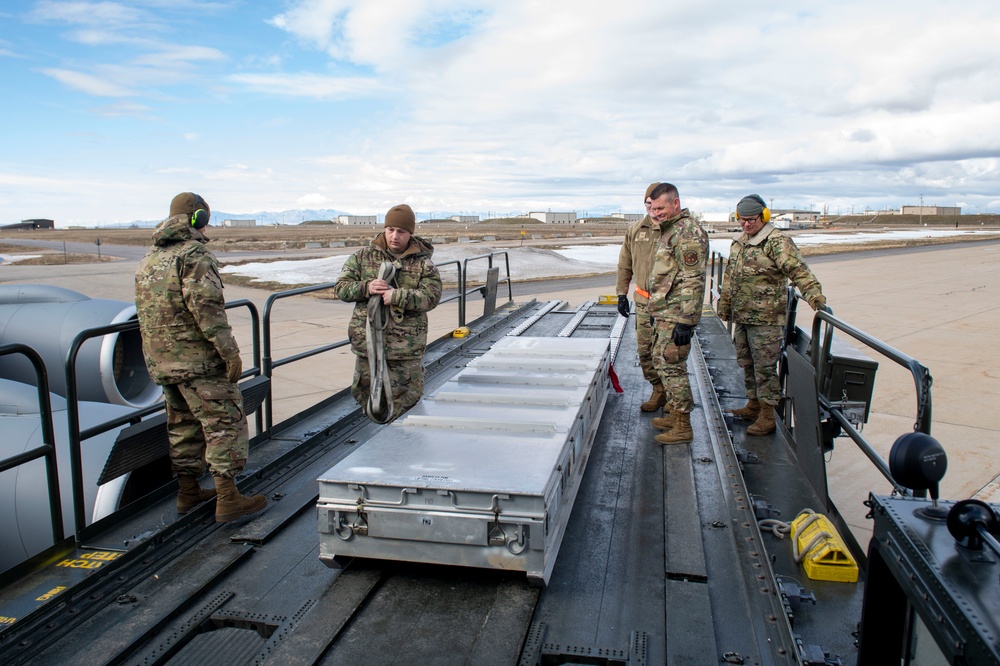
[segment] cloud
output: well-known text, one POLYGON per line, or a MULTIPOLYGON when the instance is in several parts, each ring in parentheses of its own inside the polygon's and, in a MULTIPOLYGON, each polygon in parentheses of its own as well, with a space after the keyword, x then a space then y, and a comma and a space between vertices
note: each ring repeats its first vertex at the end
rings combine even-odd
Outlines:
POLYGON ((227 81, 244 86, 247 90, 282 96, 338 99, 364 97, 383 92, 381 84, 375 78, 357 77, 327 76, 309 73, 291 74, 257 74, 245 73, 229 76, 227 81))
POLYGON ((133 90, 112 81, 96 76, 84 73, 62 69, 42 69, 43 73, 72 88, 90 95, 104 97, 125 97, 134 94, 133 90))
POLYGON ((150 117, 151 108, 146 105, 128 102, 120 102, 110 105, 99 107, 96 111, 101 115, 107 117, 122 117, 127 116, 139 118, 146 118, 150 117))
POLYGON ((303 42, 326 53, 335 60, 373 67, 378 70, 385 71, 406 63, 423 49, 434 48, 457 40, 473 31, 492 3, 473 0, 410 0, 406 2, 362 2, 358 0, 305 0, 292 4, 288 10, 269 19, 268 23, 294 36, 303 42))
POLYGON ((40 0, 28 14, 27 20, 40 22, 49 21, 88 26, 107 26, 112 27, 131 26, 148 21, 148 14, 138 9, 119 2, 63 2, 55 0, 40 0))
MULTIPOLYGON (((1000 9, 985 0, 946 5, 929 0, 753 5, 727 0, 703 3, 505 0, 289 0, 270 12, 248 3, 45 1, 28 13, 34 34, 0 40, 0 48, 30 56, 33 68, 76 92, 130 103, 84 109, 121 118, 120 135, 105 133, 107 171, 138 146, 159 156, 156 169, 135 168, 137 176, 202 177, 218 188, 227 210, 284 210, 314 199, 361 214, 379 212, 401 197, 436 210, 520 210, 546 208, 641 210, 640 194, 651 179, 669 179, 681 186, 686 202, 725 210, 748 189, 802 204, 868 199, 889 205, 932 191, 974 204, 995 193, 1000 155, 1000 69, 1000 9), (198 136, 200 171, 191 169, 185 134, 198 136)), ((81 122, 77 100, 52 97, 42 103, 66 126, 81 122)))

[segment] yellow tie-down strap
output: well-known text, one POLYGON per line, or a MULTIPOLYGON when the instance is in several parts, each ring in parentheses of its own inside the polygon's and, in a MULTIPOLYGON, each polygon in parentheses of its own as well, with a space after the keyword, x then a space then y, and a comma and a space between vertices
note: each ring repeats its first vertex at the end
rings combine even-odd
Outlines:
POLYGON ((800 561, 810 579, 840 582, 857 582, 859 571, 857 564, 835 527, 825 516, 806 510, 799 514, 791 525, 792 540, 796 561, 800 561))

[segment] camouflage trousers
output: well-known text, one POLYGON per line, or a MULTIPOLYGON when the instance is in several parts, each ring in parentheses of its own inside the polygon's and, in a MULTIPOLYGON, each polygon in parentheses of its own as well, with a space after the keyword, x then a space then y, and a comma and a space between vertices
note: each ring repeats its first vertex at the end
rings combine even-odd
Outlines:
POLYGON ((687 373, 687 359, 692 345, 678 347, 671 339, 674 327, 674 322, 656 320, 652 349, 652 359, 666 395, 665 411, 690 413, 694 406, 690 384, 687 373))
POLYGON ((737 356, 737 361, 744 371, 745 386, 748 399, 756 399, 770 405, 777 405, 781 397, 781 389, 777 374, 777 366, 785 327, 778 325, 753 325, 734 323, 734 340, 737 356))
POLYGON ((638 359, 645 379, 652 384, 660 384, 660 378, 654 365, 652 355, 654 332, 649 320, 647 304, 635 300, 635 321, 638 359))
MULTIPOLYGON (((392 387, 393 403, 393 419, 398 418, 401 414, 419 401, 423 393, 424 383, 424 374, 422 358, 406 360, 388 360, 387 363, 392 387)), ((357 356, 352 388, 352 394, 358 404, 364 407, 367 403, 370 395, 371 379, 368 357, 362 356, 357 356)))
POLYGON ((242 396, 237 385, 229 382, 225 376, 212 376, 162 386, 166 408, 169 455, 174 476, 186 475, 201 476, 207 463, 213 476, 233 478, 241 472, 247 463, 249 441, 248 428, 243 409, 242 396))

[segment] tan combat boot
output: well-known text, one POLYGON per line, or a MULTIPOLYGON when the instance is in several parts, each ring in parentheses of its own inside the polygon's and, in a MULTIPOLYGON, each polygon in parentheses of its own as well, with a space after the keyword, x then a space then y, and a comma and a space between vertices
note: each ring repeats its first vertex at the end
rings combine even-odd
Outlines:
POLYGON ((663 407, 666 402, 666 396, 662 384, 658 383, 652 385, 652 392, 648 400, 639 405, 642 412, 653 412, 663 407))
POLYGON ((671 422, 671 426, 669 430, 656 436, 653 440, 662 445, 689 442, 693 440, 693 432, 690 421, 690 414, 685 412, 672 412, 668 418, 671 422))
POLYGON ((196 477, 188 475, 178 475, 179 491, 177 497, 177 513, 183 515, 188 513, 201 503, 210 499, 216 496, 216 489, 202 489, 196 477))
POLYGON ((762 404, 755 398, 753 399, 749 399, 746 405, 738 409, 726 410, 727 413, 729 413, 738 418, 750 421, 754 421, 758 416, 761 411, 762 404))
POLYGON ((664 417, 654 417, 651 421, 652 425, 657 428, 663 430, 669 430, 673 423, 672 413, 668 412, 664 412, 664 417))
POLYGON ((217 500, 215 518, 216 522, 228 522, 249 514, 255 513, 265 508, 267 504, 267 498, 261 495, 247 496, 240 495, 236 487, 233 479, 221 477, 214 477, 217 494, 217 500))
POLYGON ((774 432, 776 427, 774 407, 763 403, 757 419, 751 425, 747 427, 746 433, 752 435, 765 435, 774 432))

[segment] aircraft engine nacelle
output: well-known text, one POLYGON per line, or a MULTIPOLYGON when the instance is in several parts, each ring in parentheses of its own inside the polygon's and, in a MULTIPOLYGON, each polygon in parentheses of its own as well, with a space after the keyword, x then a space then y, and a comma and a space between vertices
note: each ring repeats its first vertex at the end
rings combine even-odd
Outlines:
MULTIPOLYGON (((80 331, 136 319, 136 309, 133 303, 106 299, 93 299, 68 289, 43 285, 0 285, 0 343, 20 343, 29 345, 39 353, 46 367, 50 390, 62 396, 66 395, 65 360, 72 342, 80 331)), ((103 402, 138 408, 149 406, 161 399, 162 391, 150 378, 143 356, 139 330, 129 331, 91 339, 82 344, 77 357, 76 370, 78 396, 81 401, 103 402)), ((34 385, 36 381, 33 366, 22 354, 0 356, 0 377, 34 385)))
MULTIPOLYGON (((0 474, 0 538, 0 573, 53 545, 45 461, 38 459, 0 474)), ((81 446, 84 487, 85 514, 88 524, 108 515, 133 499, 170 480, 169 464, 122 475, 99 486, 97 482, 121 429, 116 428, 85 440, 81 446)), ((37 387, 0 378, 0 460, 44 445, 38 407, 37 387)), ((50 393, 64 528, 68 536, 74 532, 74 514, 65 398, 50 393)), ((80 428, 86 429, 131 412, 132 408, 104 403, 79 402, 80 428)))

